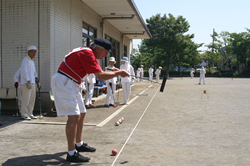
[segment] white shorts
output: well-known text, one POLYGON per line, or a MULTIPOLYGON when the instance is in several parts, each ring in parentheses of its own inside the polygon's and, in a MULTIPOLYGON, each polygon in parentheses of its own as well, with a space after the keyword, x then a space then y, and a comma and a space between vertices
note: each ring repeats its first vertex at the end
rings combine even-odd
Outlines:
POLYGON ((81 90, 82 92, 80 85, 76 83, 67 77, 59 73, 57 73, 52 77, 51 84, 52 90, 54 98, 55 105, 57 112, 57 116, 74 115, 78 115, 81 113, 86 113, 86 109, 83 100, 81 90))

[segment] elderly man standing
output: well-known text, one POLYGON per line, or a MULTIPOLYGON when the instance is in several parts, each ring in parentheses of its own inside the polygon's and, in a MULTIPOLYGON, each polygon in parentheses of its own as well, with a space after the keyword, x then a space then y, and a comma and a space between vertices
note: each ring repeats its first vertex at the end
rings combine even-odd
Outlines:
POLYGON ((199 85, 201 84, 201 80, 203 77, 203 84, 205 84, 205 76, 206 72, 204 68, 204 67, 203 65, 201 71, 200 69, 200 74, 199 85))
MULTIPOLYGON (((116 85, 117 77, 113 77, 115 78, 112 78, 108 80, 106 80, 107 92, 106 99, 104 107, 108 107, 113 106, 115 108, 118 106, 115 103, 115 99, 116 85)), ((109 60, 109 67, 108 65, 105 69, 105 71, 109 72, 110 71, 114 71, 112 70, 116 67, 114 65, 116 62, 114 57, 110 57, 109 60)))
POLYGON ((86 84, 87 92, 85 100, 85 107, 87 108, 94 107, 94 105, 92 103, 92 99, 94 91, 94 85, 96 82, 96 78, 94 74, 92 73, 93 74, 89 74, 86 79, 86 84))
POLYGON ((35 86, 37 75, 35 67, 35 64, 33 60, 36 54, 37 50, 36 46, 33 46, 33 45, 28 48, 28 55, 23 59, 22 64, 20 69, 21 79, 21 92, 22 96, 21 111, 21 117, 26 120, 37 119, 37 117, 33 115, 33 111, 35 102, 36 92, 36 84, 35 86))
POLYGON ((131 76, 122 78, 121 79, 122 88, 123 92, 124 104, 126 104, 127 106, 128 103, 131 90, 131 84, 135 83, 134 82, 135 73, 134 72, 134 68, 130 65, 127 57, 123 57, 121 60, 122 64, 120 67, 120 69, 127 71, 131 76))
POLYGON ((153 70, 154 66, 152 65, 148 71, 149 75, 149 80, 152 84, 153 80, 153 76, 154 68, 153 70))
POLYGON ((156 70, 155 74, 156 76, 156 82, 159 82, 160 77, 161 73, 162 66, 161 68, 161 66, 156 70))
POLYGON ((82 97, 80 86, 83 81, 85 75, 93 73, 100 80, 107 80, 114 77, 118 76, 125 77, 130 75, 126 71, 115 68, 114 67, 113 71, 107 72, 103 71, 100 66, 97 59, 101 60, 108 55, 111 50, 112 46, 111 42, 105 39, 98 38, 88 47, 82 47, 76 48, 71 51, 65 56, 63 61, 59 67, 57 73, 52 77, 51 84, 52 90, 54 97, 55 105, 57 112, 57 116, 68 116, 66 127, 66 134, 68 145, 68 151, 66 160, 72 162, 87 162, 91 159, 89 157, 85 157, 79 154, 79 152, 94 152, 97 150, 93 147, 89 147, 86 143, 83 142, 82 135, 84 119, 86 113, 86 109, 82 97))
POLYGON ((143 67, 145 66, 141 65, 140 72, 140 82, 141 82, 144 76, 144 72, 143 67))

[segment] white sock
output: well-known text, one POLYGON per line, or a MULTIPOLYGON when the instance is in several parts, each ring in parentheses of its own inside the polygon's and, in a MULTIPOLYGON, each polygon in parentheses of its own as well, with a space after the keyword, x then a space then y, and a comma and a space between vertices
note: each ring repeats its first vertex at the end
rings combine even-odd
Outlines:
POLYGON ((80 142, 75 144, 79 147, 83 145, 83 141, 80 142))
POLYGON ((69 151, 68 150, 68 154, 71 156, 73 156, 76 151, 76 149, 73 150, 69 151))

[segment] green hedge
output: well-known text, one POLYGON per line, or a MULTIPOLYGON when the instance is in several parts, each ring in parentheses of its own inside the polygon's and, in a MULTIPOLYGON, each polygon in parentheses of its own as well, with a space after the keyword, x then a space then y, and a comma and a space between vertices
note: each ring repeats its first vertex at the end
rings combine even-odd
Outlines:
MULTIPOLYGON (((206 71, 206 76, 209 77, 245 77, 250 78, 250 68, 247 68, 241 72, 233 71, 224 71, 212 72, 206 71)), ((181 73, 177 71, 170 71, 169 74, 170 77, 188 77, 190 76, 190 72, 181 72, 181 73)), ((200 76, 200 72, 198 71, 197 70, 194 74, 195 77, 199 77, 200 76)), ((163 70, 161 72, 161 77, 165 76, 167 71, 163 70)), ((144 77, 149 77, 148 72, 144 72, 144 77)), ((155 74, 154 75, 155 77, 155 74)))

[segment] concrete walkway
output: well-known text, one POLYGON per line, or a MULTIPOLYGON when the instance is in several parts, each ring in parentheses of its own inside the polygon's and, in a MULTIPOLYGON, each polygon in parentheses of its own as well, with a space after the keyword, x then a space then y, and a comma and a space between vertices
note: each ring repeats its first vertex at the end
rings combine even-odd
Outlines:
POLYGON ((83 134, 84 141, 98 149, 95 153, 80 153, 91 158, 90 163, 70 163, 65 161, 67 148, 65 130, 66 117, 45 117, 41 119, 28 121, 18 120, 14 117, 6 117, 0 116, 0 120, 3 124, 0 129, 0 163, 4 166, 11 166, 20 165, 24 166, 45 165, 93 165, 97 166, 116 165, 142 166, 149 165, 182 165, 198 165, 243 165, 247 166, 250 165, 250 93, 250 79, 212 78, 206 78, 206 85, 198 85, 198 78, 171 78, 167 80, 164 92, 159 92, 160 84, 155 83, 151 84, 146 81, 142 83, 133 84, 129 105, 123 105, 122 91, 119 92, 118 108, 104 108, 105 97, 98 99, 95 103, 96 108, 88 109, 83 134), (124 117, 124 122, 118 126, 113 125, 120 117, 124 117), (9 119, 17 122, 8 126, 3 122, 9 119), (112 149, 117 149, 119 153, 115 156, 111 156, 112 149))

